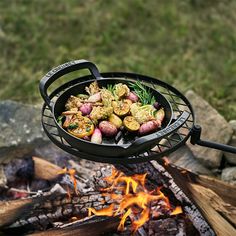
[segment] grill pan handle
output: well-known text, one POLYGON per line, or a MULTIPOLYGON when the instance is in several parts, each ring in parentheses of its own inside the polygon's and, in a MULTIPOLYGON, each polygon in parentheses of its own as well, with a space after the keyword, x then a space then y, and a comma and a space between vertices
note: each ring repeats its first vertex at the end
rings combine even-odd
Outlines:
POLYGON ((136 149, 138 154, 139 150, 147 149, 148 151, 151 145, 152 146, 163 138, 167 136, 175 131, 184 125, 190 115, 190 113, 186 111, 184 111, 176 121, 169 126, 155 133, 139 138, 136 140, 130 145, 126 147, 126 148, 127 151, 131 150, 136 149))
POLYGON ((101 77, 101 76, 98 69, 95 64, 89 61, 85 60, 74 60, 58 66, 49 71, 41 80, 39 86, 39 88, 41 95, 48 106, 52 111, 53 103, 48 95, 47 91, 50 85, 59 78, 64 75, 77 70, 85 69, 89 69, 89 70, 94 77, 96 79, 102 78, 101 77))

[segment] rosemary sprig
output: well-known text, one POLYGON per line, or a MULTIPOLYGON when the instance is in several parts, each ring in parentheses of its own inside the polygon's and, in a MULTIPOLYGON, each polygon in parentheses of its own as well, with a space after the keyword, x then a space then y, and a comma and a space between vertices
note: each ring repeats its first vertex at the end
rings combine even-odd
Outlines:
POLYGON ((114 95, 114 91, 115 87, 114 89, 115 86, 111 84, 108 84, 107 86, 107 90, 109 90, 112 94, 113 95, 114 95))
POLYGON ((150 90, 150 89, 147 88, 142 85, 140 81, 136 81, 135 83, 130 83, 129 85, 134 91, 139 98, 142 104, 143 105, 152 104, 156 103, 154 102, 156 101, 154 96, 152 96, 152 94, 150 90))

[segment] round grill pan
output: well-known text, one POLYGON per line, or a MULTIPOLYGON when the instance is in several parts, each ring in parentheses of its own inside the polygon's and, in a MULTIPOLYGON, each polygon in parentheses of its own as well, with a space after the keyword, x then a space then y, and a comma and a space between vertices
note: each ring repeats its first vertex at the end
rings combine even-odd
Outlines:
MULTIPOLYGON (((66 63, 55 68, 46 74, 40 82, 40 91, 42 96, 45 101, 42 112, 42 124, 45 131, 49 138, 58 146, 66 151, 83 158, 95 161, 113 163, 125 162, 128 163, 134 163, 141 162, 157 158, 172 152, 185 143, 192 133, 191 139, 193 144, 197 143, 204 146, 210 145, 204 141, 200 140, 200 127, 194 126, 194 114, 191 106, 189 102, 179 91, 162 81, 153 78, 132 73, 114 72, 100 74, 97 68, 93 63, 83 60, 77 60, 66 63), (99 86, 105 86, 109 84, 134 82, 139 80, 149 89, 164 108, 166 116, 161 130, 149 135, 138 137, 122 135, 120 139, 107 139, 101 144, 95 144, 85 140, 77 138, 71 135, 57 123, 57 118, 65 109, 65 104, 70 95, 76 95, 79 93, 84 92, 84 88, 94 81, 95 78, 98 82, 99 86), (82 69, 89 69, 91 75, 80 77, 64 84, 48 95, 48 88, 58 79, 65 74, 82 69)), ((232 151, 232 147, 227 146, 230 150, 227 151, 232 151)), ((216 148, 215 146, 210 143, 211 147, 216 148)), ((222 148, 220 143, 218 148, 222 148)))

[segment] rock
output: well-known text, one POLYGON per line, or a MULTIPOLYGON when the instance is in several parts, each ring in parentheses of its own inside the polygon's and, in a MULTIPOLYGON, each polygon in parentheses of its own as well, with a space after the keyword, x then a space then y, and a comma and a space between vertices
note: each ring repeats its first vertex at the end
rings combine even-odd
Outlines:
POLYGON ((230 167, 223 169, 221 177, 222 180, 228 182, 232 184, 236 184, 236 167, 230 167))
POLYGON ((230 125, 234 132, 235 135, 236 133, 236 120, 231 120, 230 122, 229 120, 229 125, 230 125))
POLYGON ((194 156, 192 152, 187 145, 185 145, 181 147, 176 151, 172 153, 168 156, 168 158, 170 161, 172 163, 178 166, 189 170, 197 174, 212 175, 213 175, 211 171, 202 165, 194 156))
POLYGON ((7 179, 5 175, 3 166, 0 166, 0 189, 3 188, 5 188, 7 183, 7 179))
POLYGON ((20 157, 31 151, 36 147, 50 140, 45 135, 41 126, 41 108, 31 105, 27 105, 12 101, 2 101, 0 104, 0 127, 1 131, 0 136, 0 163, 9 161, 11 158, 20 157))
MULTIPOLYGON (((224 155, 228 163, 236 165, 236 154, 231 153, 227 152, 224 152, 224 155)), ((236 135, 234 135, 228 144, 235 147, 236 149, 236 135)))
MULTIPOLYGON (((187 91, 186 95, 193 107, 195 113, 196 119, 196 124, 199 124, 202 128, 201 140, 207 140, 216 142, 224 144, 227 144, 232 137, 233 131, 231 127, 227 122, 215 109, 199 96, 192 91, 187 91)), ((221 151, 197 145, 191 145, 188 141, 188 146, 192 151, 195 157, 203 163, 207 167, 212 168, 216 168, 220 166, 221 161, 223 152, 221 151)))

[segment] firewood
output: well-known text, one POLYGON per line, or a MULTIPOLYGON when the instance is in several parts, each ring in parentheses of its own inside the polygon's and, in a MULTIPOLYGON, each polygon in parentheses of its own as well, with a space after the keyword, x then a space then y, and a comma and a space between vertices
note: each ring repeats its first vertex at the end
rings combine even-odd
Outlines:
POLYGON ((119 222, 119 217, 106 217, 90 216, 92 217, 87 217, 81 220, 76 221, 68 224, 63 224, 63 225, 53 229, 42 232, 32 233, 34 234, 28 234, 28 236, 75 236, 73 235, 82 236, 98 236, 108 232, 111 232, 116 230, 118 226, 119 222))
POLYGON ((62 168, 45 160, 41 158, 36 157, 32 157, 34 164, 34 177, 38 179, 51 180, 52 180, 58 177, 59 174, 58 174, 62 169, 62 168))
POLYGON ((43 200, 42 198, 33 198, 29 199, 21 199, 10 201, 0 201, 0 228, 8 225, 22 217, 22 214, 29 211, 33 208, 33 206, 37 204, 43 200))
POLYGON ((229 184, 215 178, 209 177, 210 176, 198 175, 191 172, 186 172, 185 175, 188 181, 195 183, 196 183, 207 188, 209 188, 219 195, 224 201, 236 207, 236 186, 229 184))
POLYGON ((230 212, 226 211, 228 210, 224 208, 224 203, 222 204, 223 201, 211 190, 207 189, 204 187, 195 184, 191 184, 189 187, 191 191, 193 197, 195 201, 196 202, 206 218, 213 228, 217 235, 224 236, 229 236, 236 235, 235 223, 236 217, 236 212, 234 207, 234 213, 230 212), (225 218, 221 215, 224 214, 225 218), (231 223, 235 224, 233 226, 231 223))

